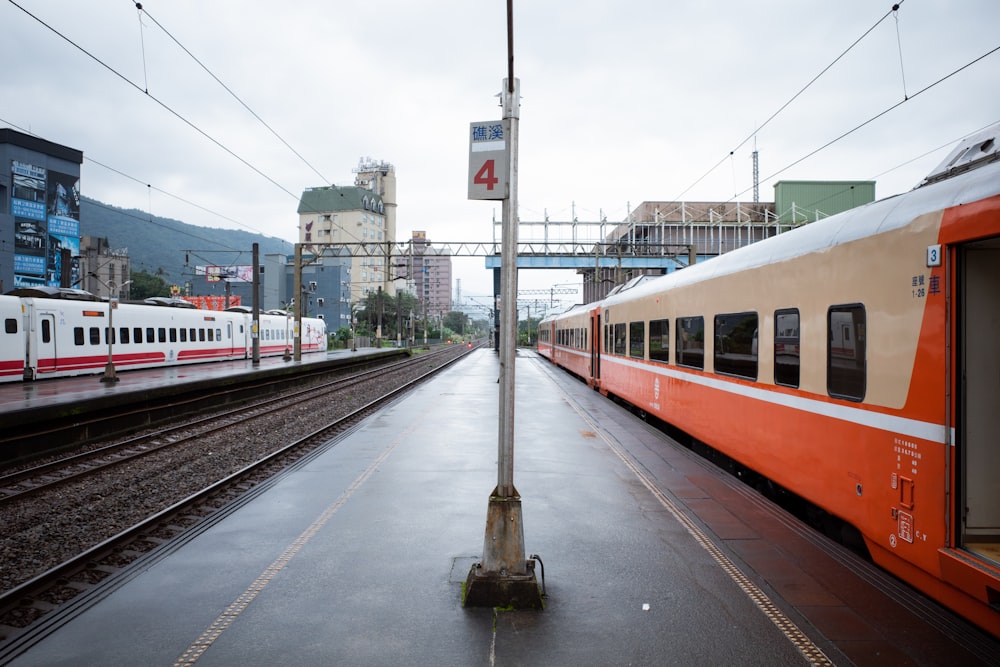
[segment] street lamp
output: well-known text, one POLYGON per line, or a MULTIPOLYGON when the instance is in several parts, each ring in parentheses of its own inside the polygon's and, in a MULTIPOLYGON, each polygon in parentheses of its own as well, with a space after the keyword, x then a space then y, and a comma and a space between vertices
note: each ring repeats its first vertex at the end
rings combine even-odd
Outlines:
POLYGON ((97 280, 108 289, 108 326, 107 330, 108 350, 108 357, 104 375, 99 379, 103 383, 115 383, 119 381, 113 361, 113 343, 115 338, 115 334, 113 326, 113 312, 117 309, 119 297, 117 295, 126 287, 134 281, 128 280, 116 289, 115 284, 113 280, 106 283, 94 273, 88 274, 97 280))

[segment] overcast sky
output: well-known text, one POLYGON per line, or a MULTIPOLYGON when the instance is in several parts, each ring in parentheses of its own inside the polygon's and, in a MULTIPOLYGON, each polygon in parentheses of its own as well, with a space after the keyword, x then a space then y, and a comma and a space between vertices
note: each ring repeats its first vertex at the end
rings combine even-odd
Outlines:
MULTIPOLYGON (((131 0, 0 0, 0 127, 9 126, 84 151, 80 189, 88 197, 207 227, 238 227, 296 241, 298 198, 304 188, 328 184, 349 185, 362 155, 394 164, 398 183, 398 235, 406 240, 415 229, 440 242, 487 242, 493 239, 492 219, 500 216, 500 203, 467 200, 468 123, 501 117, 497 96, 507 69, 506 0, 404 0, 264 2, 260 0, 145 0, 141 16, 131 0), (164 29, 209 69, 295 151, 290 150, 175 43, 164 29), (103 62, 98 63, 17 7, 22 7, 103 62)), ((519 206, 522 221, 579 219, 620 221, 643 200, 752 200, 752 147, 760 152, 760 200, 771 201, 776 180, 876 179, 879 199, 908 190, 939 162, 957 139, 1000 119, 1000 51, 969 65, 1000 45, 998 0, 904 0, 893 14, 891 2, 868 0, 617 0, 514 0, 514 70, 521 83, 519 206), (815 150, 884 112, 866 126, 802 161, 815 150), (777 115, 768 120, 818 75, 818 79, 777 115)), ((464 294, 489 295, 492 280, 481 259, 455 261, 464 294)), ((522 289, 580 280, 570 272, 521 272, 522 289)))

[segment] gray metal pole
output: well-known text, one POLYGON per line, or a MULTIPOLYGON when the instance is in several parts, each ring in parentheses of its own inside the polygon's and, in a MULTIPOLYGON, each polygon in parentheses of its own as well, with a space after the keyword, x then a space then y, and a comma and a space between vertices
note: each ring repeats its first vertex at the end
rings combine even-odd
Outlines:
POLYGON ((302 287, 302 244, 296 243, 294 246, 294 273, 293 286, 295 303, 294 308, 294 325, 292 334, 293 338, 293 359, 297 362, 301 361, 301 340, 299 334, 301 330, 302 315, 305 299, 302 287))
POLYGON ((502 203, 501 282, 500 399, 499 456, 497 492, 500 497, 509 498, 517 495, 513 484, 515 368, 517 340, 517 256, 518 242, 517 205, 519 90, 519 82, 515 79, 512 87, 509 80, 505 79, 502 96, 503 100, 505 133, 508 147, 509 193, 502 203))
POLYGON ((255 242, 252 245, 252 255, 253 267, 252 278, 253 282, 252 309, 252 329, 251 333, 252 341, 252 365, 259 365, 260 361, 260 343, 259 338, 260 324, 260 286, 259 243, 255 242))

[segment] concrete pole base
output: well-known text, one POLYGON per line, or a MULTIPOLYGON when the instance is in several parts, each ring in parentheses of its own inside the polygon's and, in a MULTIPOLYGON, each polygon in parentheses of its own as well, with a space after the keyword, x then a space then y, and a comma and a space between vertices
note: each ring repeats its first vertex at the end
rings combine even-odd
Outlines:
POLYGON ((518 610, 540 610, 544 608, 544 604, 534 571, 534 561, 526 561, 526 574, 494 573, 482 571, 482 565, 477 563, 471 569, 467 578, 463 606, 468 607, 497 607, 518 610))
POLYGON ((520 609, 540 609, 544 606, 534 573, 534 562, 526 560, 522 525, 521 498, 516 495, 505 497, 499 495, 499 490, 495 489, 489 501, 482 562, 473 566, 467 578, 463 605, 478 607, 502 607, 520 609))

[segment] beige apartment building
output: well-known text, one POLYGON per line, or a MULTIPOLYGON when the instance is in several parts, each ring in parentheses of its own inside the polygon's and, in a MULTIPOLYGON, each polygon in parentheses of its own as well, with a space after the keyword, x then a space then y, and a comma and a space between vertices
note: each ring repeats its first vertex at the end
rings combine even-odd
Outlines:
POLYGON ((331 185, 306 189, 303 193, 298 208, 299 222, 299 243, 316 244, 314 252, 321 253, 324 247, 339 248, 333 252, 342 253, 346 249, 352 257, 349 284, 343 286, 344 298, 355 304, 364 301, 368 294, 377 292, 379 288, 391 295, 395 295, 396 287, 392 267, 393 261, 390 255, 396 240, 396 181, 392 164, 365 158, 354 171, 356 175, 354 186, 341 186, 331 185))

